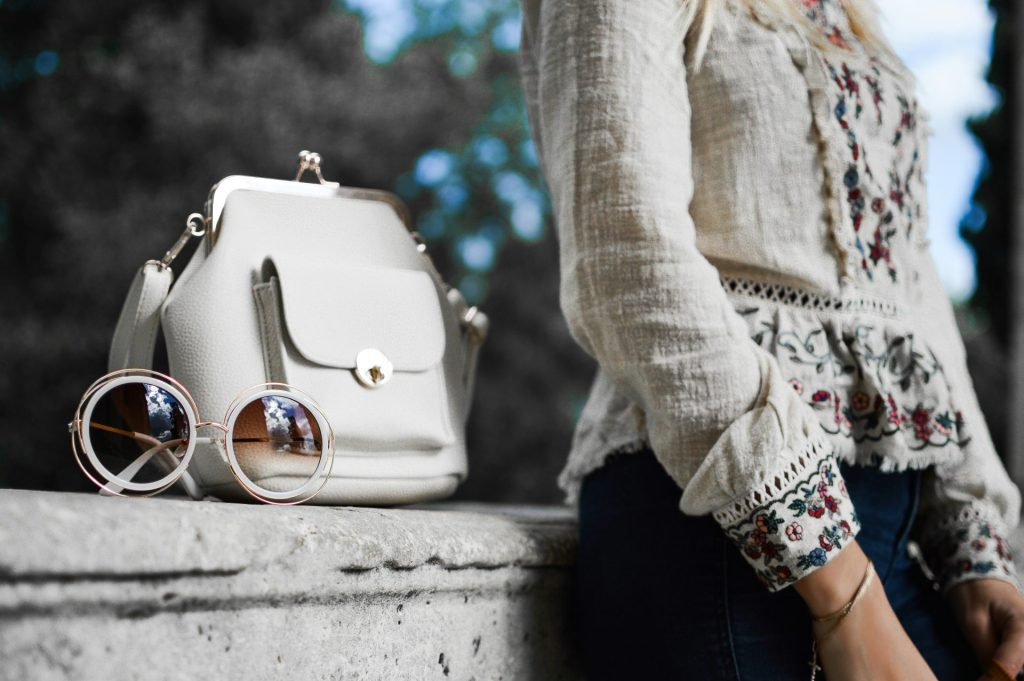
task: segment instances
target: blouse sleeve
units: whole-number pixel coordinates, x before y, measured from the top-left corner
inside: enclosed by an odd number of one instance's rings
[[[696,248],[695,224],[688,209],[694,186],[691,164],[690,105],[684,59],[685,3],[677,0],[524,0],[520,65],[530,123],[553,205],[560,250],[560,305],[574,339],[643,411],[654,455],[682,489],[680,511],[693,515],[710,514],[740,550],[767,589],[777,591],[832,560],[860,529],[833,451],[815,415],[791,387],[774,357],[755,343],[721,287],[717,270]]]
[[[1009,477],[997,454],[983,416],[966,362],[966,352],[949,299],[938,277],[933,259],[922,247],[919,287],[925,297],[921,307],[927,310],[934,337],[942,339],[942,347],[936,347],[946,380],[961,409],[956,419],[962,419],[967,440],[962,446],[963,456],[947,464],[928,468],[922,480],[921,498],[912,536],[918,542],[924,559],[944,594],[955,584],[971,579],[996,578],[1011,582],[1021,590],[1007,539],[1019,521],[1021,498],[1019,490]]]

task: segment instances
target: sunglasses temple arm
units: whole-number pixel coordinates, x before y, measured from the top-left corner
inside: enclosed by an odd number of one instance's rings
[[[119,478],[131,480],[151,457],[158,455],[171,460],[167,461],[173,468],[178,462],[166,449],[167,442],[145,452],[118,475]],[[206,496],[193,477],[186,471],[182,471],[178,479],[188,496],[195,500],[203,500]],[[114,496],[121,492],[124,488],[112,482],[108,482],[107,487],[100,489],[99,494],[106,496]]]
[[[178,462],[167,450],[170,445],[180,444],[181,440],[173,440],[165,443],[161,443],[145,452],[118,474],[118,478],[131,480],[152,457],[158,455],[168,459],[167,463],[171,465],[172,471]],[[205,498],[203,491],[187,471],[183,471],[178,480],[188,495],[195,500],[201,500]],[[100,494],[106,496],[114,496],[123,491],[122,487],[109,481],[107,487],[100,489]]]
[[[181,440],[172,440],[167,442],[159,444],[143,452],[139,457],[117,474],[118,479],[124,479],[131,481],[134,477],[150,459],[156,455],[165,451],[168,446],[180,444]],[[111,496],[119,494],[124,488],[110,480],[105,487],[100,490],[100,495]]]
[[[205,494],[192,476],[187,471],[183,471],[178,481],[193,500],[202,500],[207,496]]]
[[[189,475],[187,470],[183,470],[180,477],[176,480],[184,487],[185,494],[197,501],[202,501],[207,498],[207,495],[193,476]],[[168,452],[164,451],[163,453],[173,467],[179,462]],[[193,438],[198,442],[213,442],[215,438],[209,437],[197,437]]]

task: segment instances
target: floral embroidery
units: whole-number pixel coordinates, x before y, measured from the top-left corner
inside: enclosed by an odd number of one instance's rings
[[[850,30],[843,4],[834,0],[802,0],[801,5],[806,16],[821,28],[828,39],[852,52],[848,58],[822,54],[822,60],[835,87],[829,95],[833,115],[845,138],[847,151],[846,166],[842,176],[844,196],[853,233],[850,242],[863,274],[868,281],[885,280],[895,283],[900,279],[894,252],[898,235],[903,232],[908,240],[917,220],[923,213],[912,189],[913,182],[921,181],[918,124],[917,101],[894,81],[885,79],[877,56],[863,48],[854,50],[846,36]],[[884,172],[877,178],[868,157],[868,140],[876,140],[880,146],[872,147],[873,162],[884,165]],[[868,96],[871,102],[872,115],[864,115]],[[886,89],[893,88],[891,104]],[[900,220],[894,211],[898,207]]]
[[[832,6],[832,0],[801,0],[805,13],[811,21],[818,24],[823,30],[826,37],[831,43],[844,49],[851,50],[851,46],[844,36],[842,31],[833,18],[833,12],[838,10]]]
[[[769,588],[775,590],[796,580],[793,567],[803,572],[825,564],[832,553],[838,551],[860,527],[834,457],[828,456],[818,461],[808,475],[790,485],[785,492],[755,509],[745,518],[726,528],[727,535],[754,567],[759,580]]]
[[[1007,541],[997,528],[998,523],[974,508],[966,507],[960,514],[934,526],[922,528],[921,535],[918,539],[926,561],[935,573],[940,585],[946,587],[963,580],[985,576],[989,577],[1000,575],[1013,579],[1016,575],[1010,547]]]
[[[847,202],[850,208],[850,214],[853,224],[854,230],[859,230],[864,215],[865,203],[864,197],[859,185],[859,173],[856,166],[852,165],[848,167],[844,177],[844,185],[847,190]],[[852,153],[856,159],[858,152],[855,143],[851,143]],[[862,252],[864,250],[858,246]]]
[[[929,447],[964,446],[970,441],[962,412],[947,401],[946,393],[925,390],[926,386],[944,386],[943,369],[931,349],[920,345],[913,333],[879,336],[873,324],[858,323],[849,331],[829,333],[824,326],[813,326],[809,329],[778,328],[775,317],[757,318],[760,306],[748,306],[738,311],[747,319],[752,339],[779,359],[782,365],[797,374],[788,379],[795,392],[813,409],[826,433],[851,439],[855,443],[874,442],[903,433],[905,445],[915,452]]]
[[[861,265],[870,280],[881,262],[890,278],[895,283],[897,274],[892,255],[892,239],[897,235],[893,213],[886,209],[885,198],[869,190],[862,178],[861,166],[867,179],[873,181],[874,177],[848,116],[848,98],[854,102],[853,118],[860,119],[864,107],[857,73],[844,61],[838,68],[827,59],[826,64],[840,94],[834,109],[835,118],[847,136],[847,145],[852,160],[843,177],[850,217],[855,235],[854,244],[861,257]],[[880,73],[872,58],[869,67],[874,74],[863,76],[871,91],[878,123],[882,124],[882,111],[879,105],[883,98],[878,77]],[[904,187],[895,171],[890,171],[890,200],[897,194],[902,201]],[[904,127],[913,130],[913,116],[906,114],[902,117],[893,145],[899,145]],[[873,227],[868,238],[863,236],[862,225],[866,217],[871,217]],[[906,101],[904,97],[898,96],[901,105]],[[871,213],[867,211],[869,193]],[[896,179],[895,187],[892,186],[892,178]]]
[[[892,146],[897,146],[903,138],[904,132],[916,130],[916,115],[912,109],[909,101],[904,95],[898,95],[897,100],[900,105],[900,120],[894,135],[892,142]]]
[[[916,450],[931,446],[940,448],[950,444],[961,446],[968,442],[970,438],[958,436],[964,427],[964,420],[961,412],[942,407],[927,407],[919,403],[911,407],[897,405],[892,393],[886,393],[884,399],[880,393],[873,393],[873,399],[863,392],[855,393],[868,402],[868,406],[854,403],[842,405],[839,393],[820,390],[814,394],[821,393],[828,397],[810,401],[811,406],[820,407],[817,403],[829,401],[833,404],[831,412],[834,428],[823,422],[826,433],[850,437],[857,443],[867,440],[877,440],[905,430],[911,435],[909,449]]]
[[[881,106],[883,99],[880,83],[881,73],[876,63],[870,65],[871,74],[865,74],[864,79],[868,85],[872,95],[872,100],[876,114],[876,123],[880,126],[882,123],[882,111]]]
[[[863,104],[859,85],[854,76],[853,72],[844,61],[841,65],[841,77],[836,71],[834,66],[830,63],[827,64],[833,78],[836,82],[840,89],[853,96],[855,104],[855,109],[854,114],[855,118],[860,118],[863,108]],[[846,99],[844,98],[839,100],[837,106],[845,115]],[[849,125],[843,117],[839,116],[837,110],[837,116],[845,130],[849,130]],[[851,131],[850,135],[851,140],[855,143],[851,146],[856,147],[855,142],[856,138]]]

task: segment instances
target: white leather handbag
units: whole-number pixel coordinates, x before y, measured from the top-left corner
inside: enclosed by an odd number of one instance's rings
[[[224,178],[211,189],[203,214],[190,215],[185,233],[160,261],[148,261],[136,276],[122,310],[110,351],[109,369],[150,368],[157,334],[164,333],[171,375],[191,389],[201,414],[224,414],[238,390],[264,382],[290,383],[314,398],[326,414],[335,435],[335,457],[329,480],[310,503],[368,505],[412,503],[449,496],[469,472],[464,432],[472,398],[478,352],[488,330],[487,316],[442,279],[418,234],[409,227],[408,212],[399,198],[389,192],[343,187],[323,179],[319,154],[303,151],[294,181],[235,175]],[[213,445],[199,445],[188,469],[186,492],[233,500],[249,499]],[[175,284],[169,264],[195,236],[203,239]],[[260,474],[265,481],[287,473],[271,457]],[[319,182],[301,182],[304,172],[313,171]]]

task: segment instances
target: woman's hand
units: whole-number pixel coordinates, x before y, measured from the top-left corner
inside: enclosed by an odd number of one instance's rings
[[[836,628],[822,640],[822,636],[835,625],[836,621],[812,624],[815,637],[818,641],[818,661],[830,681],[890,681],[913,679],[917,681],[935,681],[935,677],[907,634],[890,605],[881,582],[876,576],[846,617],[842,619]],[[821,616],[836,611],[852,598],[865,574],[868,559],[855,539],[824,566],[796,582],[794,586],[807,604],[812,615]]]
[[[992,659],[1002,667],[1011,678],[1024,666],[1024,598],[1011,583],[997,579],[978,579],[959,583],[950,589],[948,596],[961,628],[983,667]]]

